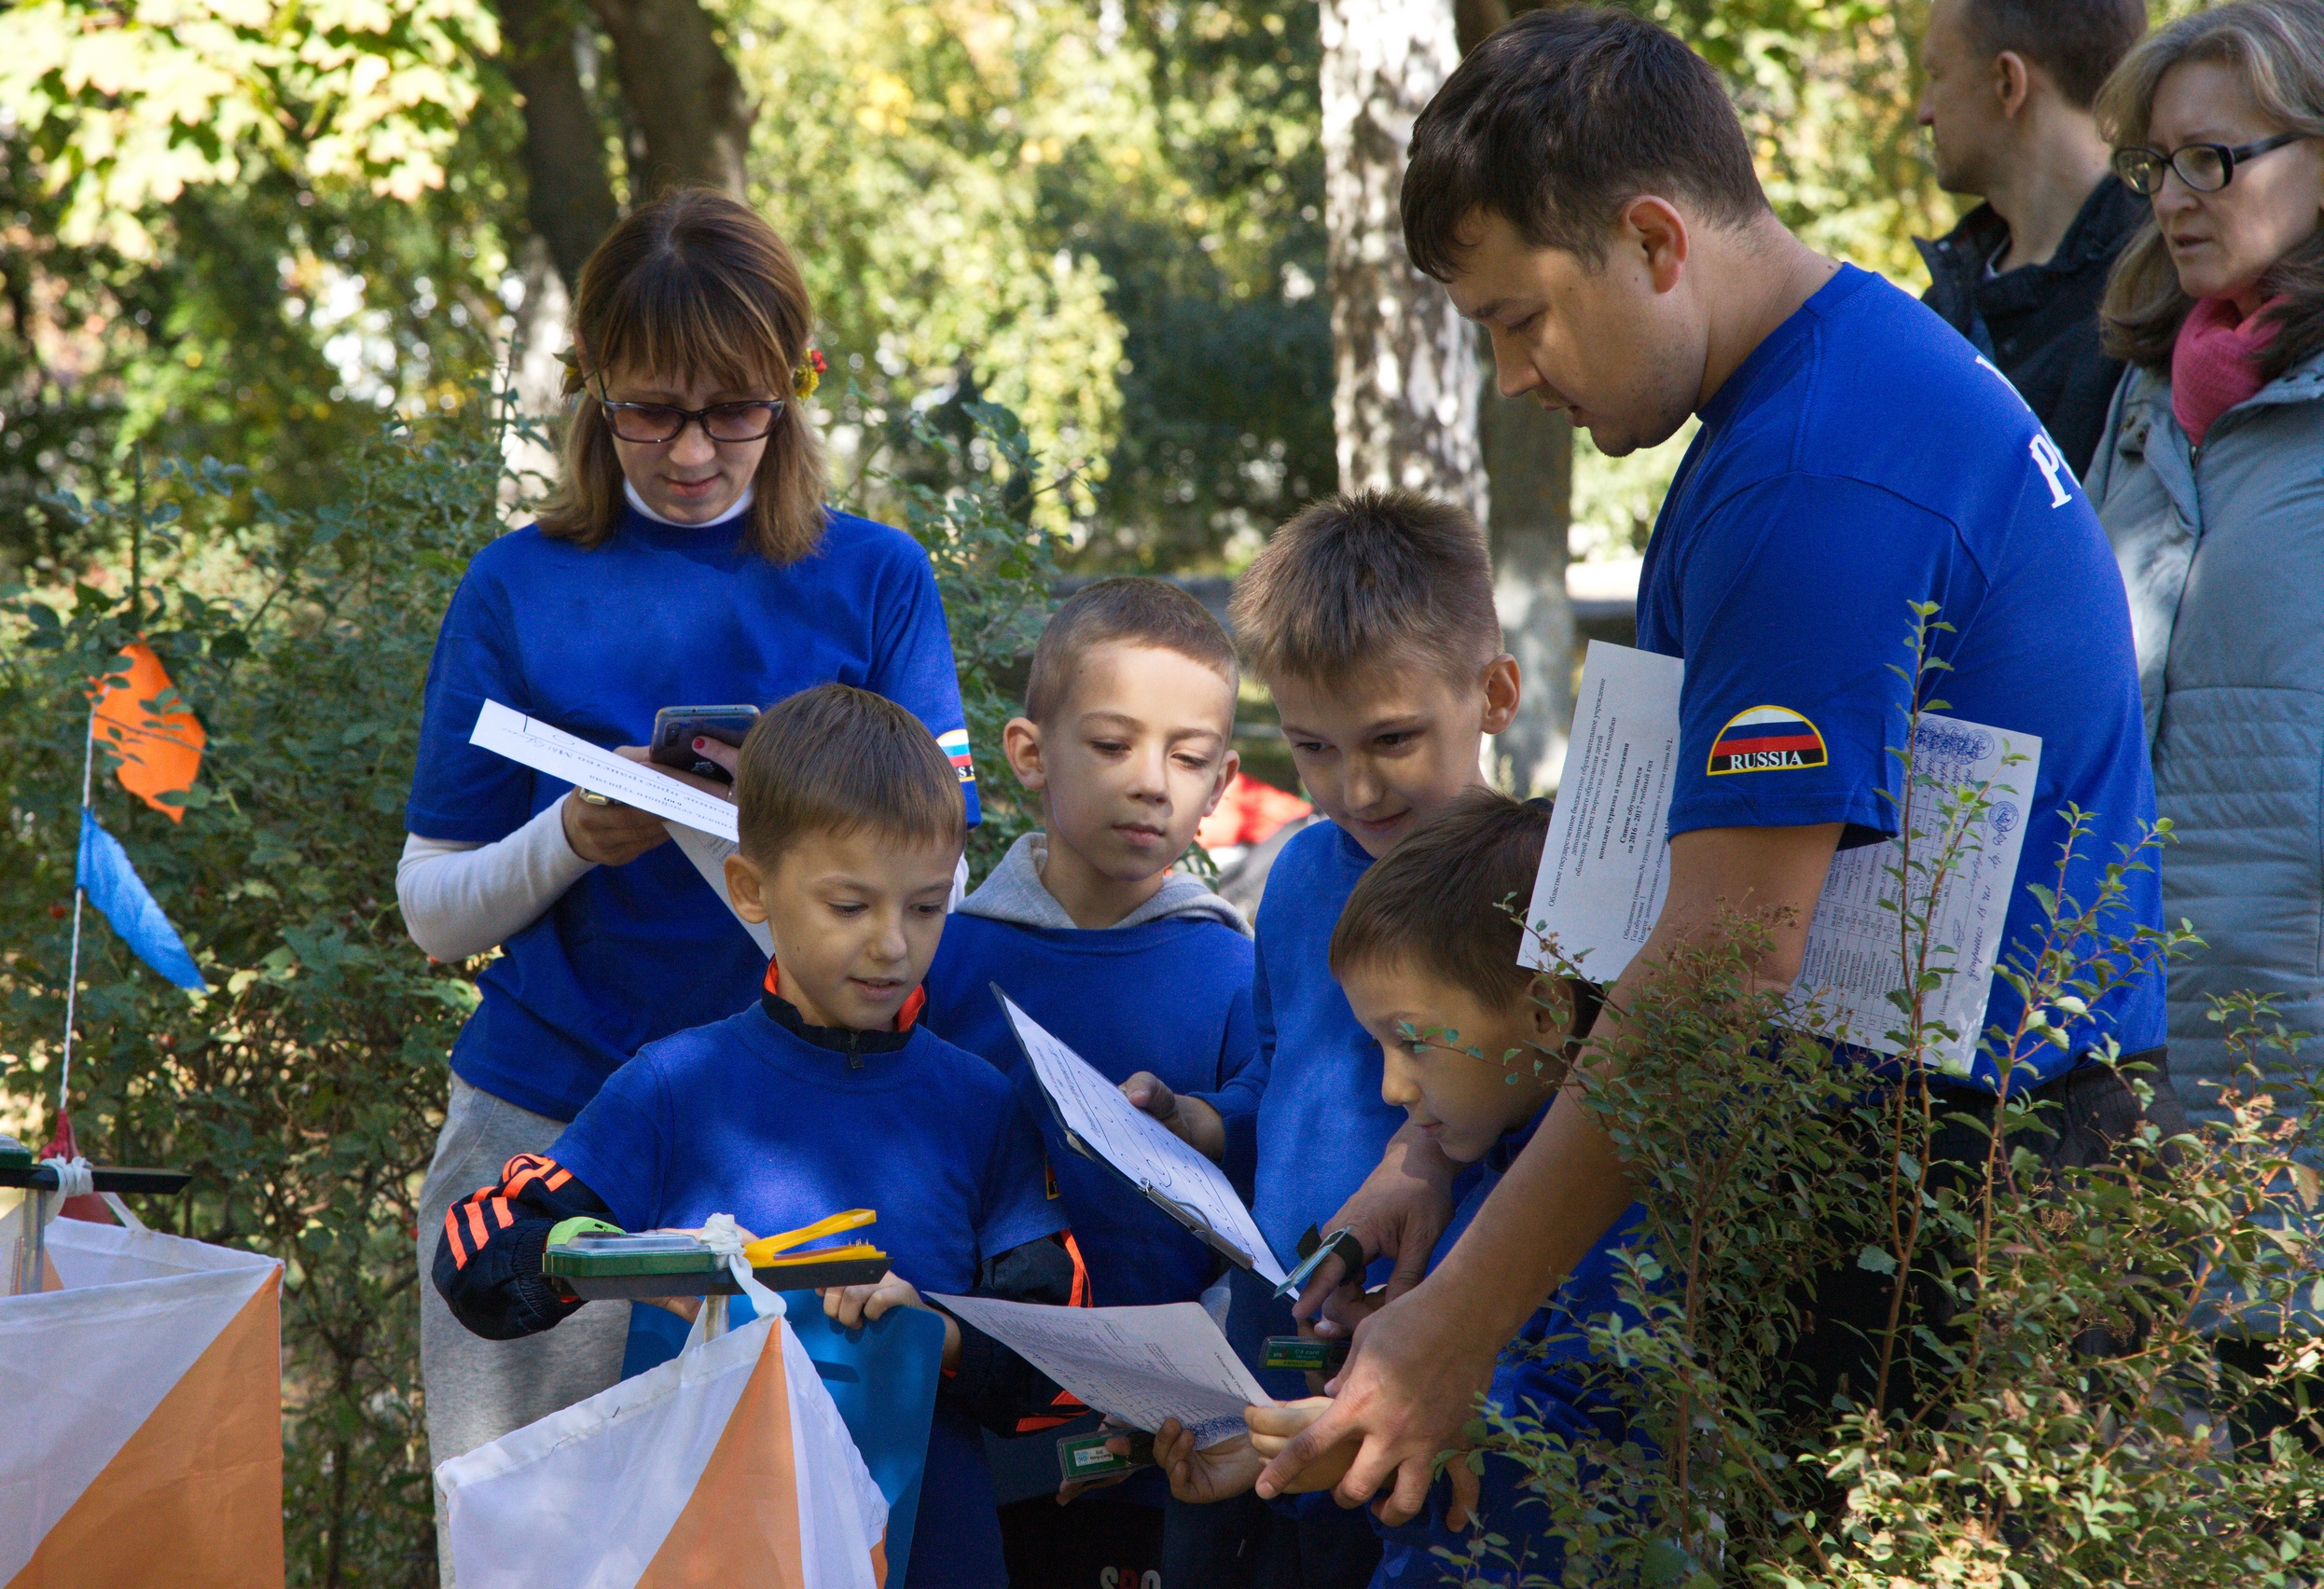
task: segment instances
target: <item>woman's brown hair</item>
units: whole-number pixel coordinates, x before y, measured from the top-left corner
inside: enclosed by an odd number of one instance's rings
[[[794,391],[793,372],[808,354],[814,316],[805,283],[791,253],[768,223],[744,204],[716,192],[682,188],[632,211],[600,244],[583,268],[574,306],[575,361],[568,367],[567,393],[583,394],[565,435],[563,480],[536,522],[545,534],[592,548],[611,537],[624,511],[623,474],[598,398],[608,371],[623,370],[670,378],[708,372],[724,387],[764,394],[785,401],[755,474],[746,537],[755,551],[777,564],[795,562],[814,551],[824,527],[823,463],[819,439]]]
[[[2133,49],[2101,90],[2095,109],[2101,131],[2115,148],[2146,145],[2154,94],[2166,72],[2180,64],[2214,61],[2235,67],[2261,115],[2280,128],[2324,137],[2324,0],[2235,0],[2184,18],[2150,35]],[[2181,286],[2156,221],[2151,216],[2116,261],[2101,308],[2105,347],[2111,355],[2151,368],[2167,368],[2180,326],[2194,302]],[[2268,312],[2282,328],[2256,360],[2260,375],[2272,380],[2324,348],[2324,228],[2276,260],[2261,280],[2266,294],[2288,301]]]

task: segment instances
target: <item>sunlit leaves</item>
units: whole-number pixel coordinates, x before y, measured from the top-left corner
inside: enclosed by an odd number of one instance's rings
[[[128,258],[150,257],[156,243],[147,229],[150,207],[173,200],[189,186],[232,181],[250,159],[273,161],[316,184],[352,183],[407,203],[445,182],[445,159],[480,96],[475,60],[498,48],[496,23],[480,0],[137,0],[126,6],[39,0],[0,13],[0,98],[45,151],[51,189],[68,194],[61,235],[71,245],[105,242]]]

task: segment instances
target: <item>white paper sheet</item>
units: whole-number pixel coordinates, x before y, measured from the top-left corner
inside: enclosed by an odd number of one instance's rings
[[[1667,814],[1678,750],[1683,663],[1679,659],[1593,640],[1588,644],[1565,765],[1527,922],[1549,924],[1566,953],[1602,984],[1616,979],[1650,934],[1666,897]],[[1540,939],[1529,930],[1519,962],[1537,969],[1542,965]]]
[[[500,704],[487,699],[471,736],[471,743],[571,783],[731,842],[737,837],[736,814],[733,805]]]
[[[1913,790],[1914,863],[1935,864],[1943,839],[1941,807],[1945,792],[1961,785],[1987,789],[1988,808],[1965,837],[1956,868],[1944,881],[1929,939],[1930,968],[1950,972],[1924,1005],[1925,1019],[1943,1022],[1958,1034],[1934,1054],[1940,1071],[1957,1077],[1970,1074],[1985,1023],[1984,1015],[2024,841],[2026,803],[2037,785],[2040,739],[1924,712],[1916,727],[1915,777],[1938,781]],[[1892,841],[1843,851],[1835,857],[1817,905],[1794,995],[1819,1004],[1809,1029],[1889,1055],[1902,1047],[1885,1035],[1904,1020],[1887,995],[1906,983],[1902,934],[1893,903],[1903,895],[1890,870],[1900,863],[1902,845]],[[2002,764],[2012,753],[2026,758],[2013,767]]]
[[[1649,935],[1667,895],[1667,808],[1677,754],[1681,661],[1592,641],[1586,657],[1570,752],[1537,878],[1521,963],[1539,968],[1542,931],[1598,981],[1616,978]],[[1937,779],[1943,787],[1990,784],[1990,806],[1941,892],[1931,937],[1931,969],[1955,968],[1926,1007],[1960,1035],[1933,1057],[1943,1071],[1964,1076],[1971,1068],[2024,838],[2026,803],[2035,786],[2041,746],[2039,738],[1924,712],[1916,738],[1916,776]],[[1794,990],[1807,1029],[1889,1055],[1902,1046],[1885,1035],[1902,1017],[1886,995],[1906,982],[1895,902],[1902,885],[1888,874],[1902,850],[1894,840],[1840,852],[1820,893]],[[1940,790],[1914,790],[1915,855],[1933,859],[1938,839]],[[2004,768],[2011,753],[2027,759]]]
[[[1274,1404],[1199,1303],[1188,1302],[1155,1306],[1078,1308],[933,1294],[928,1299],[1013,1349],[1089,1406],[1150,1432],[1173,1416],[1193,1432],[1199,1449],[1244,1431],[1243,1407]]]
[[[1118,1088],[1004,996],[1002,1002],[1039,1081],[1070,1132],[1134,1183],[1163,1197],[1207,1224],[1209,1230],[1245,1254],[1255,1271],[1275,1285],[1287,1277],[1246,1208],[1218,1167],[1130,1103]]]

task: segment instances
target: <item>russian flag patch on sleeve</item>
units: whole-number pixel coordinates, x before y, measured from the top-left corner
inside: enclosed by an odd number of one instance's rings
[[[1763,705],[1737,713],[1722,727],[1710,747],[1707,770],[1709,775],[1814,768],[1828,764],[1826,745],[1815,725],[1799,712],[1785,708]]]
[[[949,731],[937,737],[937,743],[949,760],[961,783],[974,784],[975,781],[968,734],[965,727]]]

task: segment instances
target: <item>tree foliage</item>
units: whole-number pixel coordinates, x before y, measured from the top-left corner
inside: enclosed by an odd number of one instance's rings
[[[476,0],[140,0],[128,6],[86,4],[84,0],[33,0],[0,16],[0,101],[35,130],[50,187],[66,194],[59,234],[68,245],[104,241],[128,258],[151,258],[156,246],[144,217],[190,187],[237,181],[250,159],[269,160],[311,183],[352,183],[408,204],[446,181],[446,159],[482,94],[473,62],[498,48],[494,18]]]

